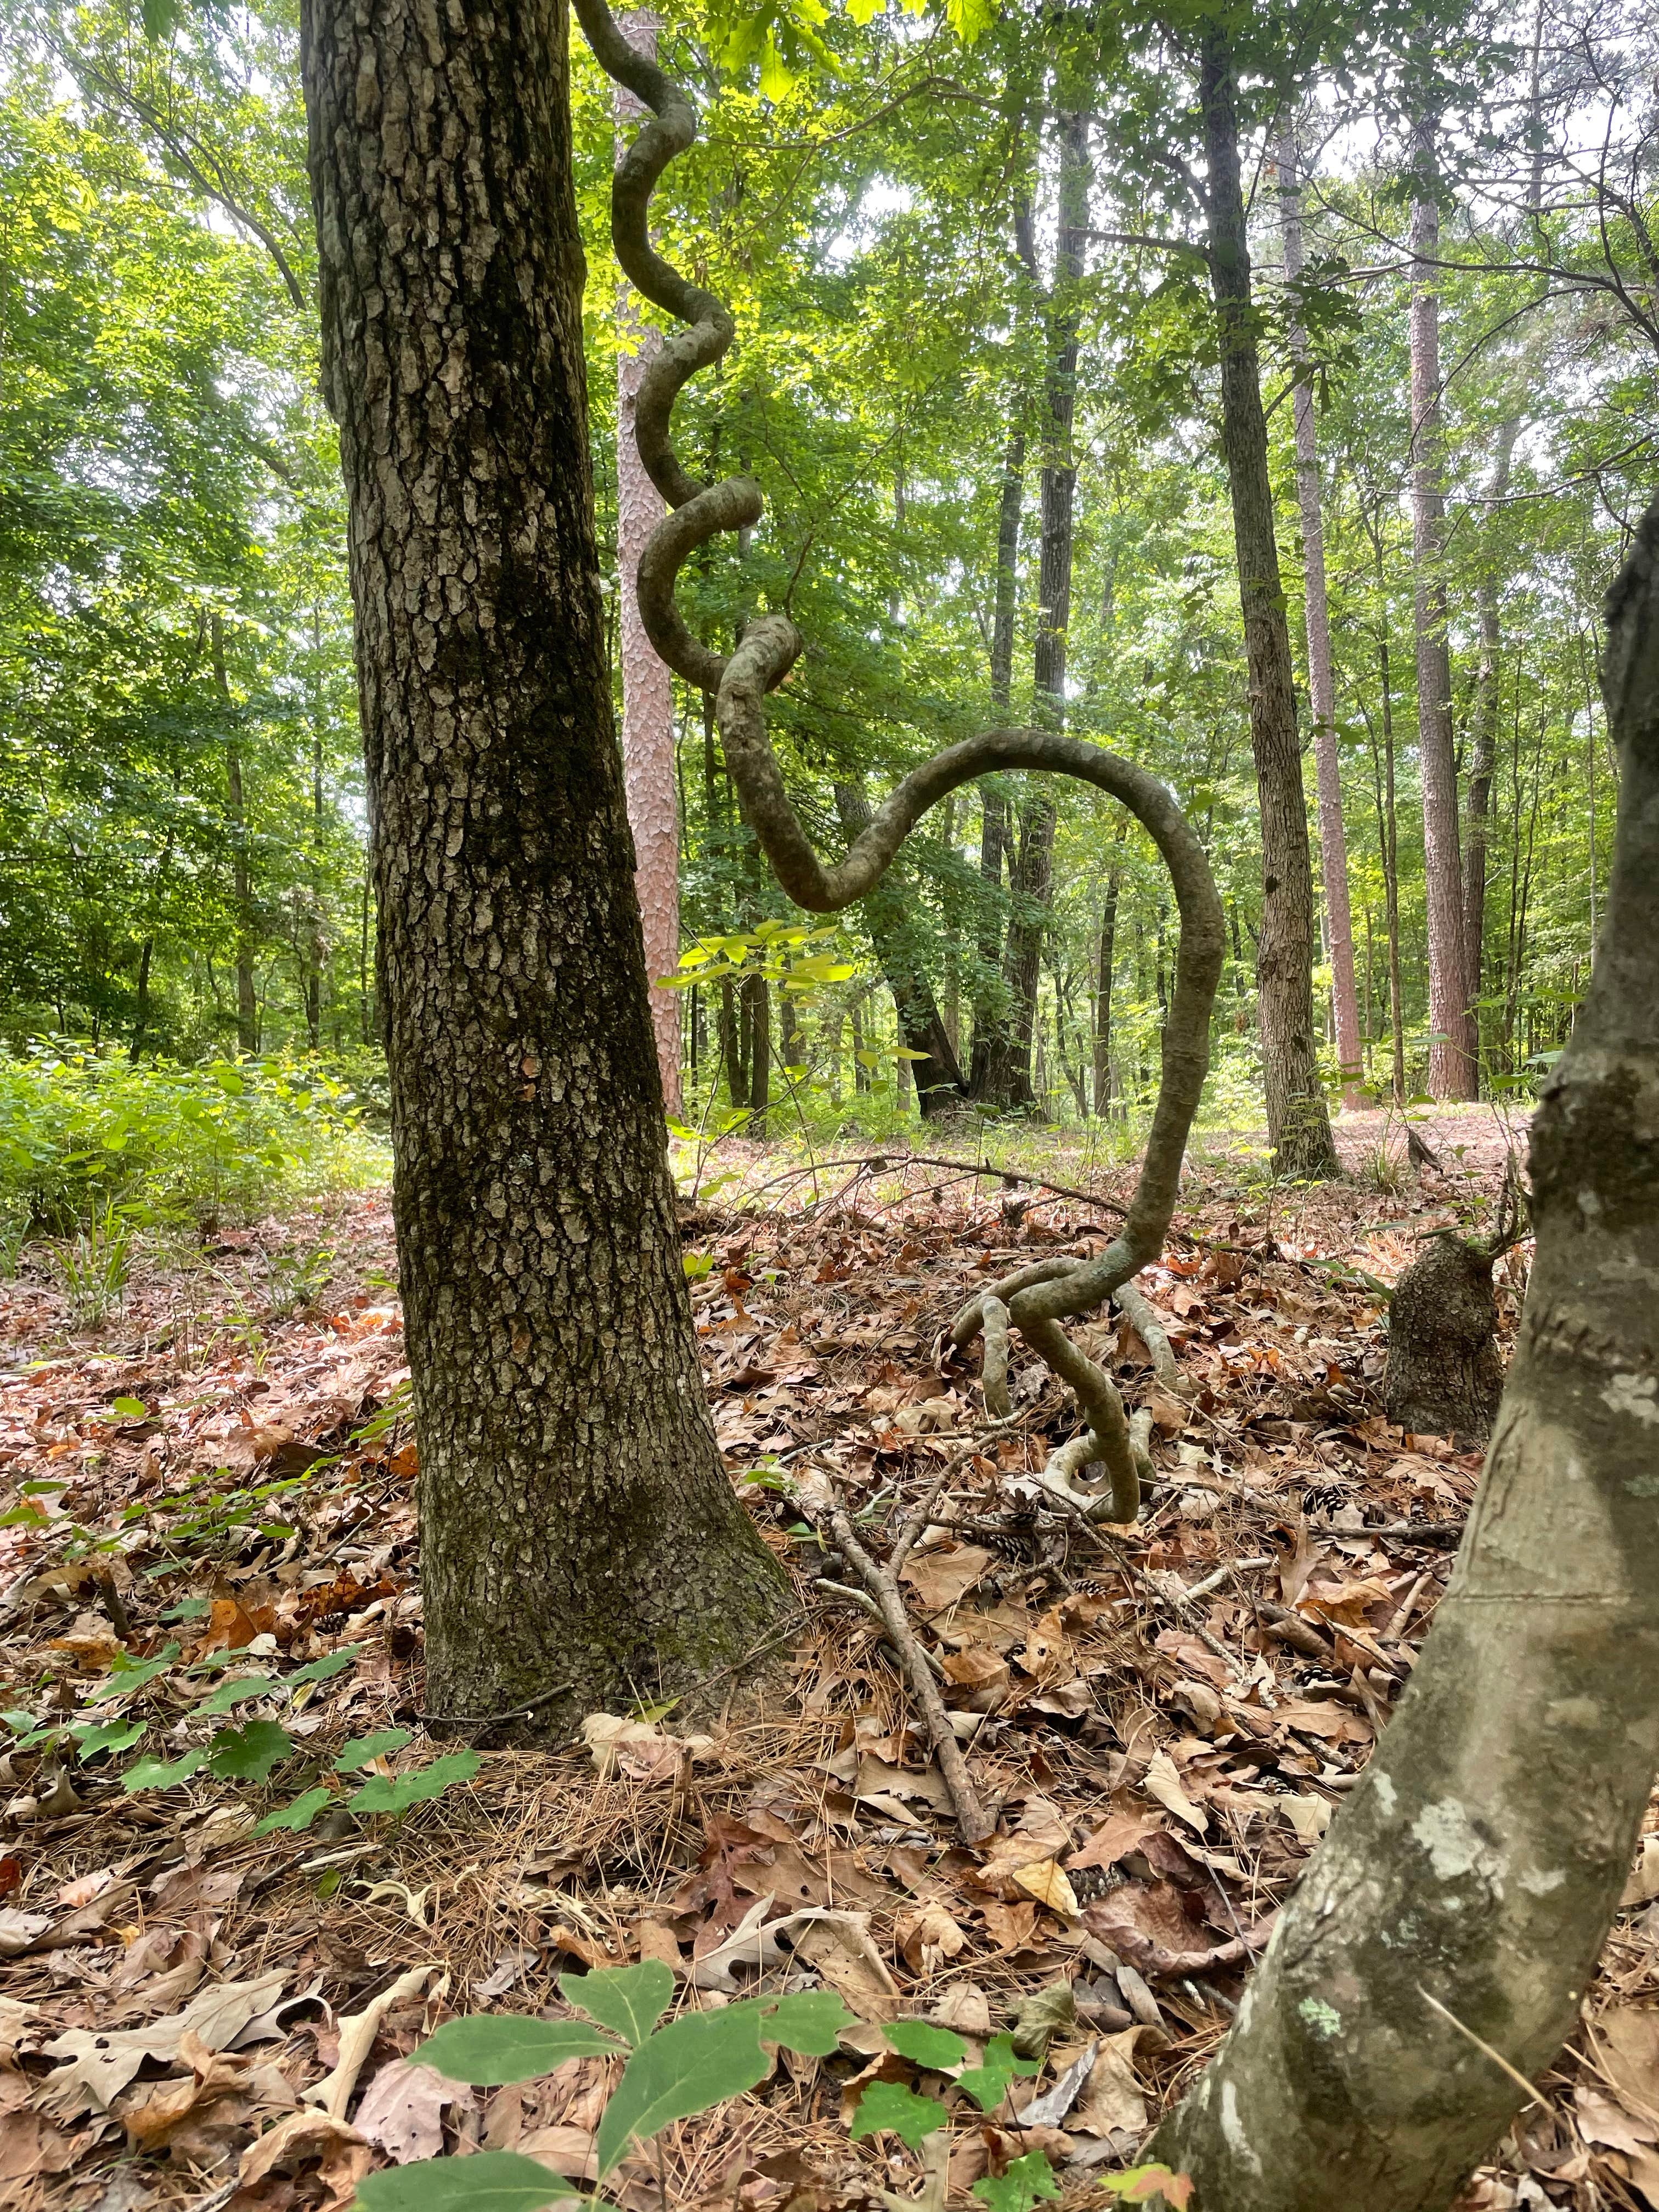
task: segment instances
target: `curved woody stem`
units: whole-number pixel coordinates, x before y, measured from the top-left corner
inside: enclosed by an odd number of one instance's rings
[[[687,95],[663,68],[630,45],[602,0],[572,0],[574,11],[601,66],[653,111],[614,173],[612,238],[622,269],[642,295],[687,326],[667,339],[647,372],[636,402],[636,439],[641,460],[671,509],[640,559],[636,590],[642,622],[656,651],[686,682],[714,694],[726,762],[744,811],[787,894],[809,911],[836,912],[872,889],[923,812],[962,785],[1001,769],[1048,770],[1085,781],[1126,805],[1153,838],[1170,871],[1182,920],[1175,986],[1164,1037],[1160,1088],[1139,1180],[1122,1229],[1094,1260],[1045,1261],[992,1285],[958,1316],[952,1335],[963,1346],[979,1332],[988,1297],[996,1336],[1011,1323],[1075,1393],[1090,1430],[1056,1454],[1042,1480],[1067,1493],[1070,1474],[1090,1460],[1105,1460],[1110,1488],[1091,1510],[1126,1522],[1139,1510],[1138,1458],[1116,1386],[1060,1329],[1060,1320],[1097,1309],[1160,1254],[1174,1206],[1182,1161],[1207,1066],[1209,1018],[1224,953],[1223,913],[1206,854],[1164,783],[1104,748],[1036,727],[993,729],[945,750],[902,779],[836,866],[824,866],[802,830],[767,733],[764,702],[799,656],[805,641],[787,616],[769,611],[750,621],[732,655],[721,656],[692,636],[675,604],[675,583],[688,557],[715,535],[753,526],[763,511],[760,485],[745,476],[703,485],[682,468],[671,439],[672,406],[688,379],[726,354],[736,332],[730,310],[712,293],[684,278],[650,244],[649,199],[667,163],[694,143],[697,120]],[[1006,1389],[1006,1358],[1000,1375],[994,1343],[988,1381]]]

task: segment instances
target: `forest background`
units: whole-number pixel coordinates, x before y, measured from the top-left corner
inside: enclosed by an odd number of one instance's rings
[[[667,245],[735,306],[738,348],[681,404],[688,450],[765,486],[766,522],[682,580],[693,626],[720,639],[756,600],[794,610],[814,647],[774,708],[774,732],[805,819],[831,843],[906,767],[1000,711],[1103,739],[1164,778],[1200,830],[1224,894],[1231,939],[1206,1110],[1249,1128],[1261,1112],[1255,973],[1261,851],[1227,478],[1215,434],[1216,329],[1191,174],[1153,47],[1066,79],[1018,9],[963,27],[909,13],[764,16],[738,34],[675,7],[661,35],[703,106],[703,139],[658,200]],[[88,1044],[134,1061],[318,1052],[365,1098],[379,1093],[373,929],[336,436],[317,390],[315,278],[294,13],[213,9],[147,27],[137,9],[9,7],[0,92],[0,1023],[14,1055]],[[1421,1096],[1433,1058],[1417,650],[1443,595],[1464,874],[1484,873],[1475,1005],[1482,1093],[1527,1091],[1563,1043],[1583,987],[1610,852],[1613,764],[1595,688],[1595,612],[1651,475],[1659,281],[1648,223],[1655,137],[1653,33],[1638,10],[1576,4],[1481,18],[1422,50],[1416,83],[1332,77],[1297,118],[1247,112],[1246,180],[1280,554],[1302,679],[1309,479],[1297,483],[1295,391],[1310,397],[1334,650],[1334,709],[1363,1083],[1374,1095]],[[912,1060],[941,1030],[979,1103],[1069,1120],[1135,1113],[1154,1087],[1174,930],[1152,846],[1088,792],[995,778],[940,807],[907,847],[902,877],[810,943],[741,823],[705,698],[674,680],[672,734],[685,980],[679,998],[688,1120],[858,1126],[878,1133],[915,1112]],[[641,328],[611,258],[607,195],[617,125],[611,88],[577,39],[573,62],[595,483],[619,708],[617,380]],[[1413,297],[1437,301],[1439,428],[1413,400]],[[1328,1085],[1340,1088],[1328,898],[1316,987]],[[1067,503],[1069,605],[1054,604],[1053,533]],[[1446,521],[1424,538],[1424,476],[1441,476]],[[1318,880],[1321,853],[1312,744],[1304,755]],[[1300,218],[1302,273],[1286,274],[1286,215]],[[1306,179],[1286,196],[1287,123]]]

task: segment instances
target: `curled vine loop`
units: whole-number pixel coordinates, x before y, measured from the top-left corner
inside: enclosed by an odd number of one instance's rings
[[[599,64],[652,112],[613,175],[612,238],[620,264],[639,293],[687,326],[668,339],[648,368],[635,405],[640,459],[671,509],[641,556],[636,588],[643,625],[657,653],[686,682],[714,694],[725,755],[744,811],[787,894],[807,910],[834,913],[871,890],[921,814],[961,785],[1000,769],[1048,770],[1089,782],[1126,805],[1152,837],[1170,872],[1182,921],[1174,989],[1164,1035],[1160,1088],[1139,1180],[1121,1231],[1096,1259],[1040,1261],[988,1286],[957,1315],[951,1336],[964,1347],[990,1319],[989,1389],[1006,1394],[1006,1331],[1010,1323],[1075,1394],[1088,1430],[1054,1455],[1040,1480],[1055,1495],[1122,1523],[1137,1517],[1145,1437],[1133,1435],[1115,1384],[1059,1325],[1100,1307],[1160,1254],[1176,1200],[1182,1161],[1207,1066],[1210,1014],[1224,954],[1223,912],[1206,856],[1165,784],[1117,754],[1046,729],[994,729],[950,747],[903,777],[835,866],[819,860],[791,803],[767,732],[764,702],[800,654],[804,641],[788,617],[773,611],[750,621],[732,655],[721,656],[692,636],[674,600],[677,579],[689,556],[718,533],[752,526],[763,511],[760,485],[745,476],[703,485],[683,469],[672,445],[672,410],[688,379],[723,356],[735,336],[732,313],[716,295],[689,281],[652,247],[647,223],[651,196],[667,164],[695,142],[697,121],[689,98],[664,69],[630,44],[603,0],[572,0]],[[1105,1462],[1110,1486],[1097,1501],[1073,1492],[1071,1476],[1093,1461]]]

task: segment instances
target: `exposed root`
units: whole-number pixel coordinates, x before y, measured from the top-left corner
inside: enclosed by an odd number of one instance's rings
[[[1156,1381],[1165,1391],[1178,1397],[1184,1394],[1182,1375],[1168,1336],[1152,1303],[1131,1284],[1126,1283],[1113,1292],[1113,1301],[1140,1336],[1151,1358]]]
[[[987,1293],[980,1304],[980,1316],[985,1340],[982,1371],[982,1389],[987,1413],[997,1419],[1010,1419],[1012,1408],[1007,1378],[1009,1353],[1009,1318],[1007,1306],[994,1293]]]

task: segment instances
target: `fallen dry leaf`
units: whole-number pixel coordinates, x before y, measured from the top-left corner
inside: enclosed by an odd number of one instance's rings
[[[45,2055],[70,2061],[47,2077],[39,2100],[42,2108],[60,2119],[108,2107],[149,2058],[170,2063],[178,2057],[184,2035],[191,2033],[208,2051],[224,2051],[252,2019],[271,2004],[280,1993],[284,1976],[278,1971],[247,1982],[216,1984],[200,1993],[184,2010],[130,2030],[69,2029],[45,2046]]]
[[[1144,1790],[1201,1838],[1206,1833],[1207,1818],[1188,1798],[1168,1752],[1160,1749],[1152,1755],[1140,1784]]]
[[[965,1933],[948,1911],[936,1900],[927,1900],[910,1911],[900,1911],[895,1921],[895,1943],[912,1973],[925,1978],[935,1972],[940,1965],[959,1954],[967,1942]]]
[[[395,2165],[437,2157],[444,2147],[443,2112],[452,2106],[460,2112],[474,2109],[475,2100],[471,2087],[447,2079],[431,2068],[397,2058],[380,2069],[364,2093],[352,2124],[364,2141],[383,2148]]]
[[[902,1571],[901,1578],[915,1590],[924,1611],[930,1614],[939,1613],[960,1601],[975,1587],[994,1562],[991,1552],[975,1545],[961,1545],[921,1553],[913,1553]]]
[[[1016,1887],[1045,1908],[1066,1920],[1076,1921],[1079,1917],[1079,1902],[1066,1873],[1054,1859],[1045,1859],[1015,1869],[1012,1878]]]

